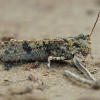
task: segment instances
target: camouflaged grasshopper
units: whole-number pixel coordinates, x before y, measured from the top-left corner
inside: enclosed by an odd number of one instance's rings
[[[48,62],[48,68],[50,68],[50,61],[53,60],[63,60],[61,61],[68,60],[72,60],[74,65],[86,75],[89,79],[80,78],[80,77],[66,70],[65,71],[66,75],[70,75],[76,79],[80,81],[85,82],[91,84],[97,81],[92,75],[77,59],[79,54],[83,57],[87,57],[87,55],[91,53],[91,46],[90,37],[93,31],[98,19],[100,12],[99,13],[97,19],[92,30],[91,34],[89,35],[85,33],[83,33],[79,35],[74,37],[62,38],[51,39],[35,40],[24,40],[20,41],[12,40],[8,42],[7,41],[3,42],[0,42],[0,61],[4,63],[4,67],[7,71],[10,67],[11,68],[12,63],[20,62],[33,61],[42,61],[47,60]]]

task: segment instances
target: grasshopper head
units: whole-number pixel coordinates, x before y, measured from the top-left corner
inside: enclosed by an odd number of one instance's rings
[[[91,47],[90,36],[88,34],[84,33],[80,34],[74,39],[73,45],[73,49],[75,54],[83,54],[81,55],[86,56],[91,53]]]
[[[88,56],[86,55],[90,54],[91,50],[91,44],[90,39],[90,35],[86,34],[87,33],[83,33],[79,35],[78,38],[79,38],[80,50],[83,56]]]
[[[86,33],[82,33],[78,35],[78,38],[81,39],[86,40],[90,40],[90,35],[89,35]]]
[[[99,17],[100,13],[100,12],[99,12],[96,20],[92,29],[91,33],[89,35],[85,33],[83,33],[79,35],[74,39],[73,46],[73,53],[75,56],[76,53],[80,53],[84,56],[86,56],[91,53],[91,45],[90,38],[93,32]]]

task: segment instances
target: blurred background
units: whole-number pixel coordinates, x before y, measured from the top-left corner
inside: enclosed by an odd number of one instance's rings
[[[36,38],[36,39],[48,37],[49,38],[59,37],[63,37],[74,36],[84,32],[90,33],[90,32],[95,21],[98,13],[100,10],[100,0],[58,0],[0,0],[0,37],[9,36],[14,37],[14,38],[23,40],[24,39],[30,39]],[[100,23],[100,21],[99,20],[99,25],[97,25],[95,30],[99,30],[100,31],[99,27]],[[95,32],[94,37],[96,34]]]

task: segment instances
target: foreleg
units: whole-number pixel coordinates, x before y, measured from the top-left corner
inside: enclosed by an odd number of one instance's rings
[[[79,70],[83,72],[86,77],[94,81],[96,81],[96,77],[95,79],[94,76],[81,64],[78,60],[76,56],[73,58],[73,63]]]

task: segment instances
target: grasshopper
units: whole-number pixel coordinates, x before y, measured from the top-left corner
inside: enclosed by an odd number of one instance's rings
[[[12,66],[12,64],[17,62],[24,61],[22,62],[35,61],[42,61],[47,60],[48,62],[48,68],[50,68],[50,64],[51,60],[59,60],[63,61],[68,60],[72,60],[73,64],[81,71],[83,72],[88,79],[82,78],[71,72],[67,70],[65,70],[65,74],[75,78],[77,80],[81,82],[84,82],[90,84],[96,83],[97,81],[92,75],[78,60],[79,57],[84,58],[86,58],[88,54],[91,54],[91,46],[90,37],[93,32],[95,26],[97,22],[100,13],[99,11],[97,19],[93,27],[92,31],[90,35],[85,33],[80,34],[77,36],[65,38],[46,39],[38,40],[15,40],[11,39],[10,41],[0,42],[0,60],[3,64],[4,62],[4,69],[9,70]]]

